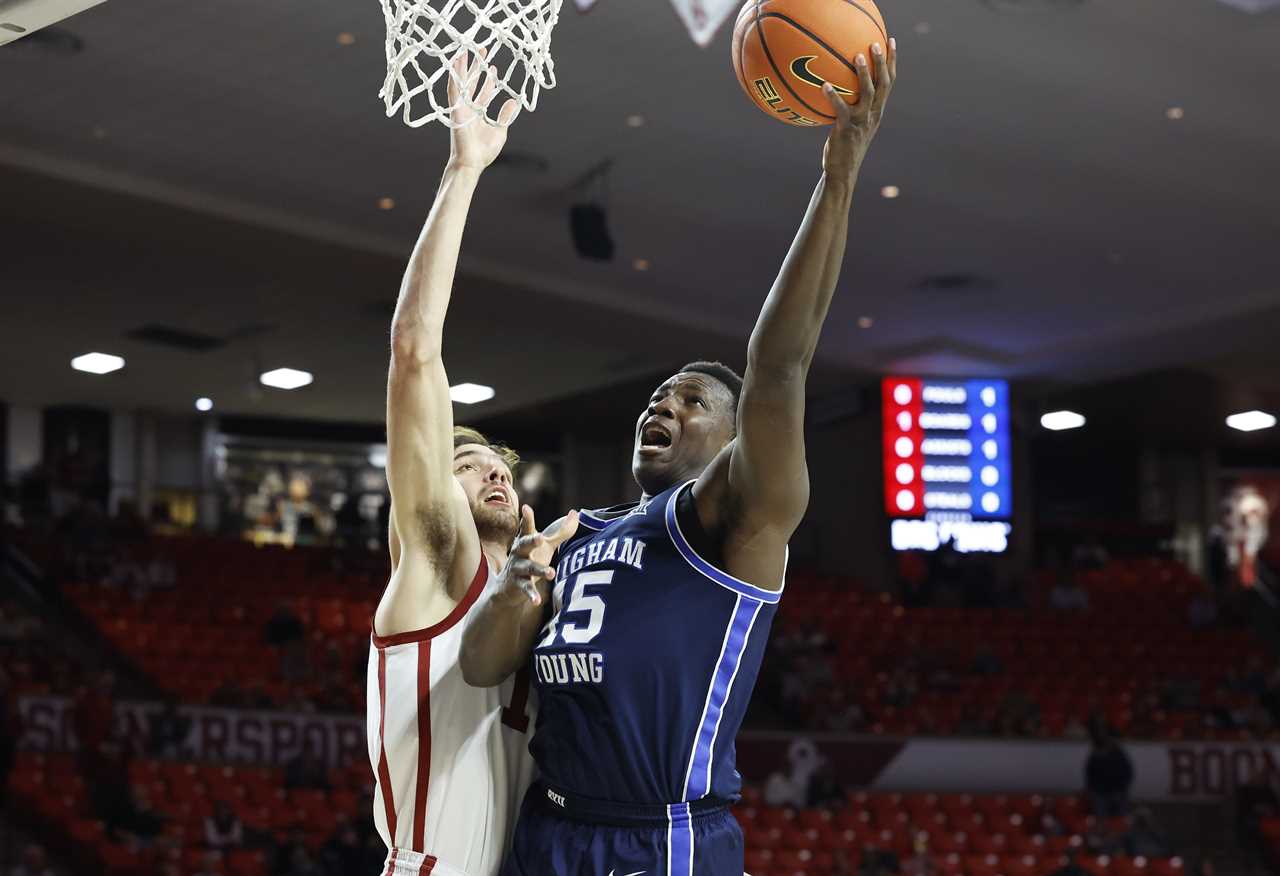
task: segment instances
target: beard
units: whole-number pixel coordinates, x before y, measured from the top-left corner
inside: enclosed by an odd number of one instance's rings
[[[520,526],[520,517],[514,509],[498,506],[491,506],[481,502],[472,505],[473,518],[481,541],[497,542],[508,545],[513,542]]]

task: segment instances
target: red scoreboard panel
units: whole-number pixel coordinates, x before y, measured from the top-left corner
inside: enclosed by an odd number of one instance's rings
[[[885,510],[891,522],[891,542],[897,550],[933,550],[950,541],[959,551],[1003,552],[1007,547],[1012,497],[1008,386],[1004,380],[934,380],[915,377],[888,377],[883,380],[883,425],[882,434]]]

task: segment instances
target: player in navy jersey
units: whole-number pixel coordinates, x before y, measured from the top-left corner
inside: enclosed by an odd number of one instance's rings
[[[531,512],[524,507],[521,531],[496,589],[464,636],[460,663],[466,681],[479,686],[498,684],[525,665],[531,668],[541,703],[531,750],[541,775],[525,798],[504,876],[731,876],[743,873],[743,835],[727,806],[740,796],[734,741],[748,704],[784,581],[788,541],[806,510],[809,492],[803,435],[805,379],[838,278],[847,237],[848,215],[859,168],[879,124],[896,72],[896,45],[872,50],[879,88],[873,85],[867,58],[857,59],[862,98],[852,108],[825,86],[838,118],[823,150],[823,173],[804,220],[750,338],[744,378],[720,363],[692,362],[657,387],[636,423],[632,472],[643,493],[638,503],[569,515],[546,533],[535,532]]]

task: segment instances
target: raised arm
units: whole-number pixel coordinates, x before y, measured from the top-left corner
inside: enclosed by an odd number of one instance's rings
[[[736,439],[702,475],[695,491],[700,516],[708,526],[723,533],[727,572],[763,587],[781,587],[785,546],[807,509],[809,489],[803,434],[806,377],[838,280],[847,238],[850,205],[861,163],[878,128],[896,73],[896,44],[891,39],[887,54],[878,44],[872,49],[878,87],[873,82],[866,56],[856,59],[861,91],[857,105],[850,106],[828,86],[823,87],[837,118],[824,150],[823,172],[797,235],[761,311],[748,345],[748,358],[738,410]]]
[[[384,636],[428,627],[447,615],[473,576],[481,559],[481,547],[466,495],[455,478],[453,468],[453,418],[448,379],[441,356],[444,324],[469,207],[481,173],[496,157],[505,142],[506,129],[477,122],[453,130],[451,155],[430,213],[414,249],[401,286],[391,328],[391,356],[387,392],[388,480],[392,502],[390,542],[393,566],[391,581],[375,614],[375,631]],[[477,66],[467,67],[467,59],[460,55],[453,72],[464,82],[481,73]],[[478,100],[485,105],[494,96],[496,71],[490,69]],[[514,112],[514,102],[509,101],[502,114]]]

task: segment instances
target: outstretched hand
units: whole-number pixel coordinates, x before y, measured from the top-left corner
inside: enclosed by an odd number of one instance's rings
[[[506,142],[508,126],[514,118],[519,104],[513,99],[506,100],[499,112],[496,126],[489,123],[460,98],[463,89],[474,104],[487,110],[499,90],[497,67],[485,64],[487,53],[482,49],[474,58],[467,51],[460,51],[454,59],[448,75],[448,97],[452,107],[451,120],[456,127],[452,128],[450,166],[483,170],[497,158]]]
[[[851,180],[855,178],[872,140],[877,131],[896,78],[897,49],[895,39],[889,39],[888,54],[878,42],[872,46],[872,62],[875,66],[874,82],[867,57],[861,53],[854,60],[859,82],[858,102],[851,105],[828,83],[823,86],[824,93],[833,106],[836,120],[824,149],[823,168],[828,175]]]
[[[557,548],[575,534],[578,527],[578,515],[576,511],[572,511],[541,533],[537,532],[532,509],[525,504],[522,508],[522,517],[520,534],[512,545],[507,562],[499,574],[499,586],[501,591],[511,593],[520,590],[535,605],[541,605],[549,582],[555,580],[555,569],[549,565]]]

